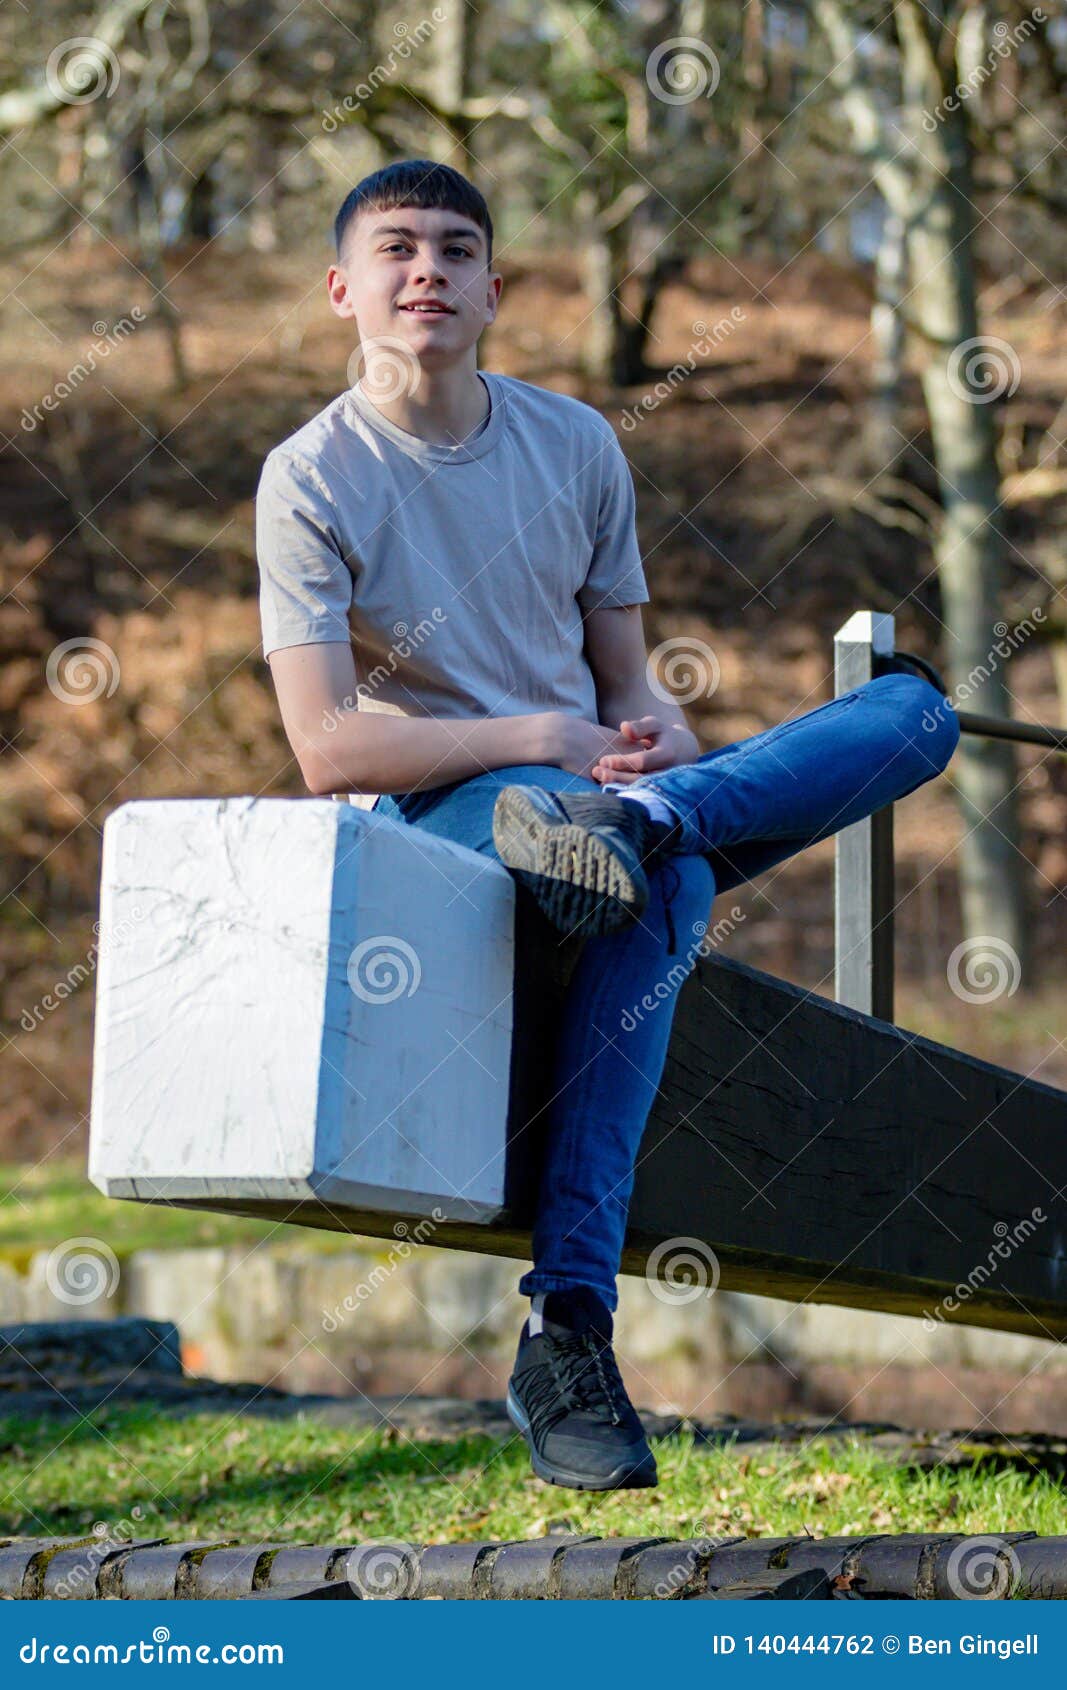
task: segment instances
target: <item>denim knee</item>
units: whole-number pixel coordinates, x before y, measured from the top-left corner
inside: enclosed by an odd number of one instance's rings
[[[891,676],[896,681],[905,683],[909,707],[915,723],[913,736],[930,768],[930,774],[943,771],[956,750],[961,734],[959,719],[948,695],[942,695],[927,678],[913,674]]]

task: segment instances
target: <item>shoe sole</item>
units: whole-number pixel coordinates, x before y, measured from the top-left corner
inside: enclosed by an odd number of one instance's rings
[[[520,786],[507,786],[498,794],[493,813],[493,840],[500,857],[535,898],[544,913],[558,930],[590,937],[616,931],[638,919],[648,904],[648,879],[639,862],[626,864],[597,833],[553,815],[530,789]]]
[[[602,1491],[626,1488],[652,1488],[658,1484],[658,1473],[654,1459],[636,1467],[622,1463],[607,1476],[584,1474],[554,1466],[542,1458],[534,1446],[528,1420],[509,1385],[506,1400],[506,1411],[510,1420],[526,1441],[534,1473],[544,1481],[557,1486],[583,1491]]]

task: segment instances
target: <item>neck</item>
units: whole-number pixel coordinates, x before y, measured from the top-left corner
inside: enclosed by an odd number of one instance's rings
[[[369,364],[359,382],[360,391],[387,419],[398,427],[426,442],[450,446],[459,444],[485,421],[490,409],[490,401],[485,385],[479,377],[472,358],[469,364],[434,370],[421,365],[417,389],[411,393],[391,394],[390,389],[396,385],[397,369],[390,359],[382,369],[376,395],[373,364]]]

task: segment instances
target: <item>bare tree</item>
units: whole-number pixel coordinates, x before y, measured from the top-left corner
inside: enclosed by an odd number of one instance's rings
[[[876,99],[865,73],[864,30],[854,11],[835,0],[812,0],[812,9],[834,56],[831,75],[859,150],[893,213],[902,221],[910,276],[905,308],[911,337],[922,353],[921,381],[929,419],[942,511],[934,543],[948,641],[947,668],[951,687],[985,673],[975,689],[973,707],[994,717],[1012,714],[1003,668],[989,663],[1005,583],[1004,544],[998,525],[1000,497],[994,414],[975,363],[981,358],[973,247],[975,216],[970,136],[961,104],[948,98],[960,74],[954,49],[965,4],[895,0],[894,13],[900,60],[900,127],[896,126]],[[1009,742],[968,737],[961,744],[953,767],[965,826],[960,865],[964,922],[968,935],[993,934],[1017,951],[1027,980],[1030,951],[1019,836],[1015,750]]]

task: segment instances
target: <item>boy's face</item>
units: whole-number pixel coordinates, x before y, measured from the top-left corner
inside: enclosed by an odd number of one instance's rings
[[[355,319],[361,341],[384,336],[402,339],[426,367],[445,367],[464,355],[495,316],[503,277],[488,269],[486,236],[480,227],[462,214],[447,209],[402,207],[384,211],[364,210],[348,224],[339,262],[328,270],[327,284],[331,305],[337,315]],[[447,310],[420,313],[410,307],[417,301],[437,302]]]

